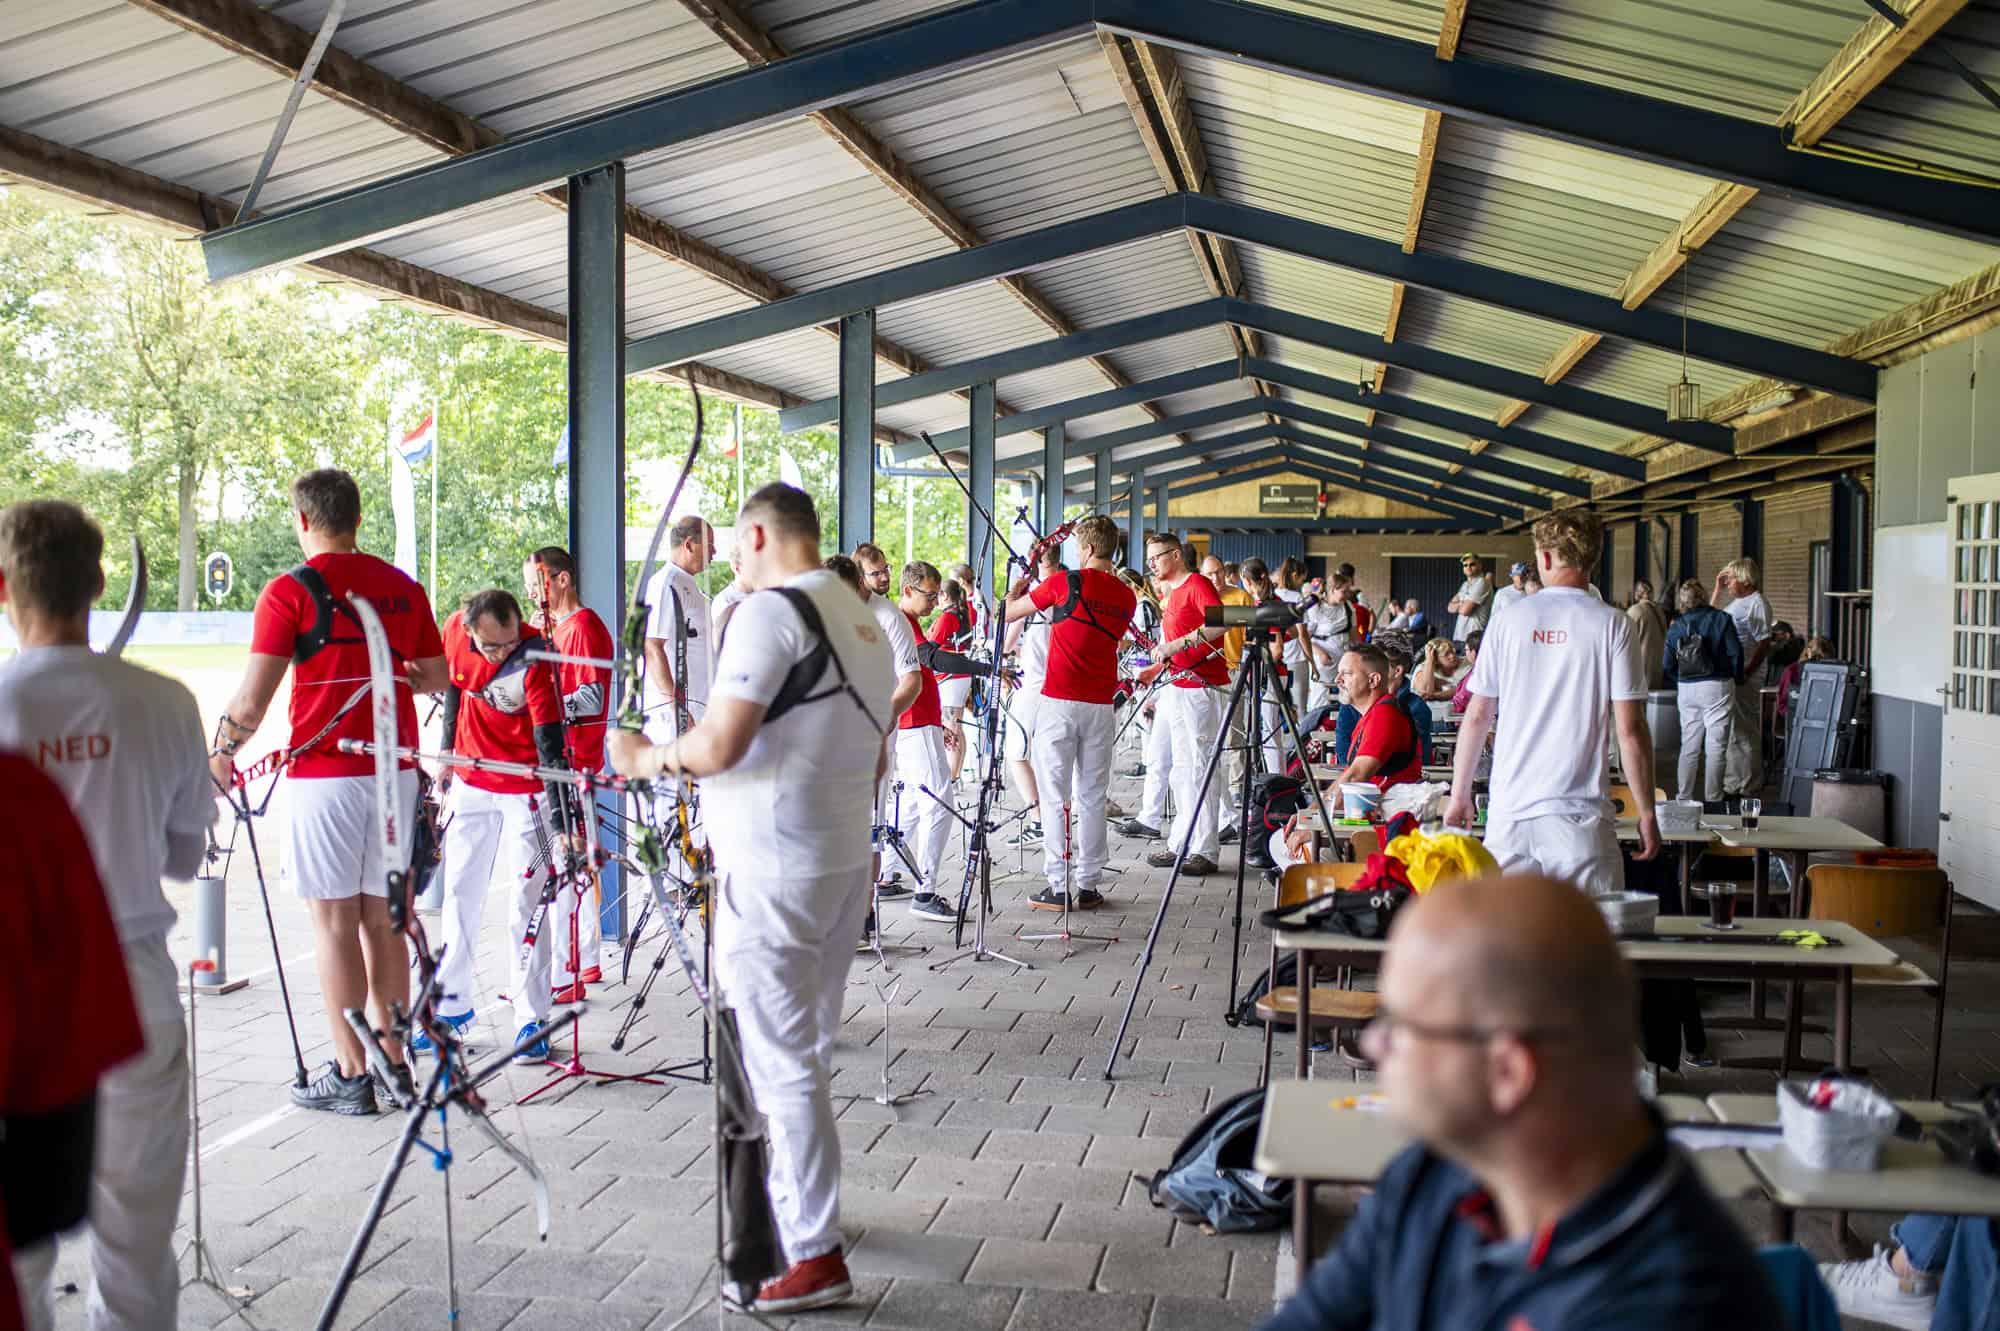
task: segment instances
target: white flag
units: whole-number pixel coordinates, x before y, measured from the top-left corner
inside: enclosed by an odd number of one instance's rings
[[[393,434],[387,449],[395,533],[394,565],[414,580],[417,576],[414,481],[410,464]],[[426,439],[423,452],[429,453],[431,441]],[[429,429],[429,419],[420,429]]]
[[[805,489],[802,473],[796,461],[789,452],[781,447],[780,452],[780,470],[783,483],[801,490]]]

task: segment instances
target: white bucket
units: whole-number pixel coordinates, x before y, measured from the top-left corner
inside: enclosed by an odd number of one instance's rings
[[[1342,815],[1348,818],[1361,818],[1380,811],[1382,804],[1382,791],[1372,783],[1341,783]]]

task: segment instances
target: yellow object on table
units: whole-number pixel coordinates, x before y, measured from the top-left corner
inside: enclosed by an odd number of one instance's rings
[[[1793,943],[1797,946],[1808,948],[1829,946],[1829,942],[1823,935],[1815,931],[1800,929],[1787,929],[1779,932],[1777,936],[1782,940]]]
[[[1426,891],[1439,882],[1478,877],[1498,872],[1498,863],[1477,837],[1448,832],[1432,834],[1419,830],[1394,839],[1383,852],[1404,862],[1411,883],[1420,892]]]

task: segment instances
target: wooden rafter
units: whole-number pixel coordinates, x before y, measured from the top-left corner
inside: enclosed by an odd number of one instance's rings
[[[980,233],[946,204],[921,178],[853,114],[838,106],[811,113],[810,117],[831,139],[961,250],[985,243]],[[753,67],[780,61],[789,53],[746,13],[729,0],[678,0],[679,4]],[[1025,276],[1014,275],[998,279],[1000,285],[1058,336],[1077,331],[1075,327]],[[1115,387],[1126,387],[1131,381],[1106,358],[1096,355],[1087,361]],[[1156,404],[1142,403],[1139,408],[1157,420],[1163,416]]]
[[[313,91],[451,156],[463,155],[502,142],[502,133],[330,44],[314,72]],[[315,35],[246,0],[127,0],[133,5],[289,79],[304,65]],[[669,262],[697,272],[760,304],[795,294],[787,283],[633,206],[625,208],[624,229],[628,242]],[[904,374],[915,374],[929,368],[928,361],[880,336],[874,345],[878,360]],[[544,203],[566,209],[567,191],[561,186],[537,192]],[[837,338],[838,328],[830,324],[821,330]]]
[[[234,203],[17,130],[0,127],[0,177],[179,233],[193,235],[229,224],[235,217]],[[370,250],[355,249],[321,257],[300,267],[383,298],[408,302],[432,312],[557,347],[567,346],[565,315]],[[801,398],[757,381],[698,362],[650,377],[683,384],[689,371],[700,388],[758,406],[780,409],[801,404]],[[880,428],[877,439],[891,443],[907,441],[898,432]]]
[[[1869,18],[1782,112],[1777,123],[1793,127],[1793,143],[1803,148],[1819,143],[1856,105],[1965,7],[1969,0],[1887,0],[1904,14],[1905,24],[1899,29],[1877,15]],[[1725,181],[1717,183],[1619,285],[1615,294],[1628,310],[1639,306],[1682,270],[1692,252],[1702,247],[1759,194],[1755,188]],[[1501,425],[1510,424],[1532,405],[1518,400],[1508,403],[1495,418]],[[1580,352],[1561,372],[1565,375],[1581,356]]]

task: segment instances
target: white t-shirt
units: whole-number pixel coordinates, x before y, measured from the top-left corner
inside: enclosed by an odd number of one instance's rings
[[[1288,667],[1301,667],[1305,664],[1306,648],[1298,642],[1297,635],[1288,631],[1283,637],[1282,662]],[[1276,597],[1295,608],[1302,604],[1302,592],[1274,586],[1272,590]]]
[[[1473,611],[1458,613],[1453,632],[1453,639],[1463,642],[1470,631],[1484,627],[1489,619],[1494,594],[1491,580],[1484,573],[1464,579],[1455,597],[1462,602],[1471,601],[1476,603]]]
[[[1018,659],[1020,671],[1019,693],[1039,696],[1047,672],[1052,626],[1048,612],[1039,610],[1028,616],[1018,645]]]
[[[897,604],[889,598],[871,592],[866,607],[885,634],[890,651],[893,671],[898,680],[905,675],[919,672],[921,667],[914,633],[910,629],[908,620]]]
[[[1646,701],[1648,686],[1629,619],[1584,590],[1551,586],[1517,603],[1488,629],[1470,679],[1470,692],[1498,699],[1501,721],[1495,740],[1490,816],[1518,819],[1552,815],[1601,815],[1609,812],[1607,763],[1614,701]]]
[[[1729,602],[1725,609],[1735,626],[1746,667],[1756,644],[1767,641],[1771,635],[1769,606],[1761,592],[1753,592]],[[1753,676],[1746,671],[1746,682],[1760,682],[1764,672],[1761,666],[1758,674]]]
[[[675,664],[677,648],[674,620],[674,598],[678,598],[686,651],[686,679],[680,681],[692,713],[698,720],[707,705],[712,673],[712,640],[709,599],[700,589],[693,576],[671,562],[655,571],[646,592],[649,610],[646,636],[663,641],[670,670]],[[657,681],[647,679],[648,706],[656,715],[667,716],[666,696],[658,690]]]
[[[714,641],[718,641],[723,635],[723,630],[734,607],[749,594],[741,579],[737,577],[717,593],[710,603],[709,612]]]
[[[812,570],[787,581],[811,597],[850,682],[867,709],[837,687],[838,675],[830,664],[811,692],[836,691],[797,705],[760,728],[742,759],[728,771],[703,779],[704,820],[722,872],[762,877],[823,875],[868,865],[876,787],[876,758],[895,719],[889,713],[895,682],[889,645],[875,618],[847,584],[826,570]],[[776,696],[789,671],[819,644],[785,598],[775,593],[742,597],[724,634],[711,697],[768,703]]]
[[[128,943],[166,933],[177,919],[160,886],[163,877],[188,878],[199,872],[208,830],[218,815],[196,700],[181,683],[130,663],[76,646],[26,649],[0,670],[0,747],[21,751],[62,788],[85,831],[121,940]]]
[[[1496,620],[1503,610],[1526,597],[1528,593],[1523,589],[1514,587],[1511,583],[1497,590],[1493,596],[1488,609],[1488,626]]]

